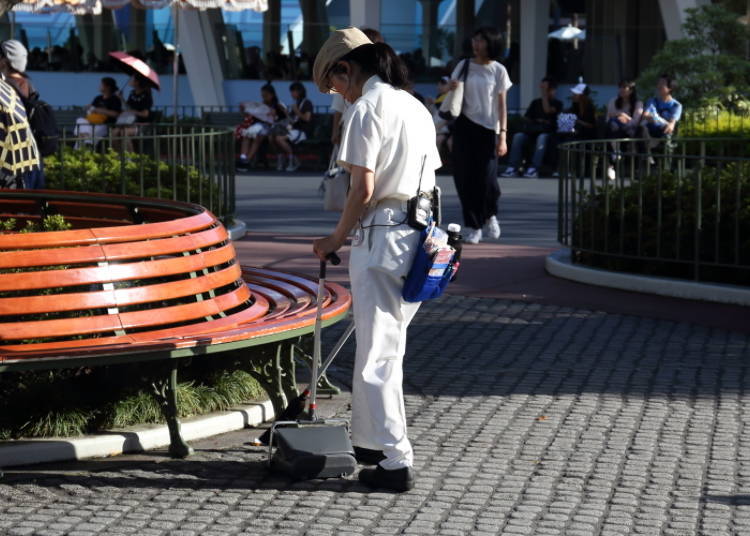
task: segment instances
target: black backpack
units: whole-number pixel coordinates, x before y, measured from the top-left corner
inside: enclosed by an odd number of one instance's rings
[[[48,156],[57,152],[59,145],[59,132],[53,109],[48,103],[40,99],[38,92],[32,92],[27,99],[22,99],[26,110],[29,124],[31,130],[37,143],[38,150],[41,156]]]

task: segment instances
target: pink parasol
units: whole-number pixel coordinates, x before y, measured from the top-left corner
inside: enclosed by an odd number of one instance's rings
[[[109,55],[119,61],[123,69],[130,74],[138,74],[147,80],[155,89],[160,90],[160,81],[156,72],[152,69],[143,61],[135,57],[123,52],[110,52]]]

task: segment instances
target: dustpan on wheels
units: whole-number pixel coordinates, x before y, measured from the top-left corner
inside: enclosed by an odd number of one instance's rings
[[[313,364],[310,385],[310,394],[308,415],[303,419],[275,422],[270,430],[269,453],[269,465],[272,471],[285,473],[297,479],[332,478],[352,475],[357,467],[349,430],[349,422],[344,419],[318,419],[316,400],[321,352],[322,309],[325,289],[326,261],[321,261],[317,297],[317,307],[314,336]],[[330,257],[332,264],[340,264],[340,259],[333,253]]]

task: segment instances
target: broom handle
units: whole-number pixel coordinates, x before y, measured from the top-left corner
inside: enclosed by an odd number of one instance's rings
[[[325,291],[325,283],[327,259],[320,261],[320,269],[317,296],[317,300],[316,317],[314,329],[314,340],[313,361],[311,383],[309,410],[309,419],[312,421],[316,420],[316,415],[317,405],[316,400],[319,369],[321,358],[321,338],[322,320],[323,302]],[[332,264],[336,265],[340,263],[340,258],[334,253],[330,253],[327,258],[331,260]]]

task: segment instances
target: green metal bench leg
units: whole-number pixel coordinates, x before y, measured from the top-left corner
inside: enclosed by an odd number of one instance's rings
[[[295,352],[296,345],[293,343],[286,342],[280,344],[279,353],[279,361],[281,376],[280,378],[283,391],[288,401],[294,400],[299,394],[299,390],[296,381],[296,375]]]
[[[246,371],[252,375],[266,392],[274,408],[275,415],[279,415],[288,405],[288,400],[285,391],[284,380],[285,372],[282,365],[283,342],[279,344],[256,347],[251,351],[258,352],[260,359],[255,359],[247,360],[251,367]]]
[[[167,377],[152,384],[154,394],[161,407],[164,416],[169,430],[170,438],[169,455],[175,458],[185,458],[195,452],[185,441],[181,435],[177,404],[177,371],[178,365],[177,361],[172,361]]]

